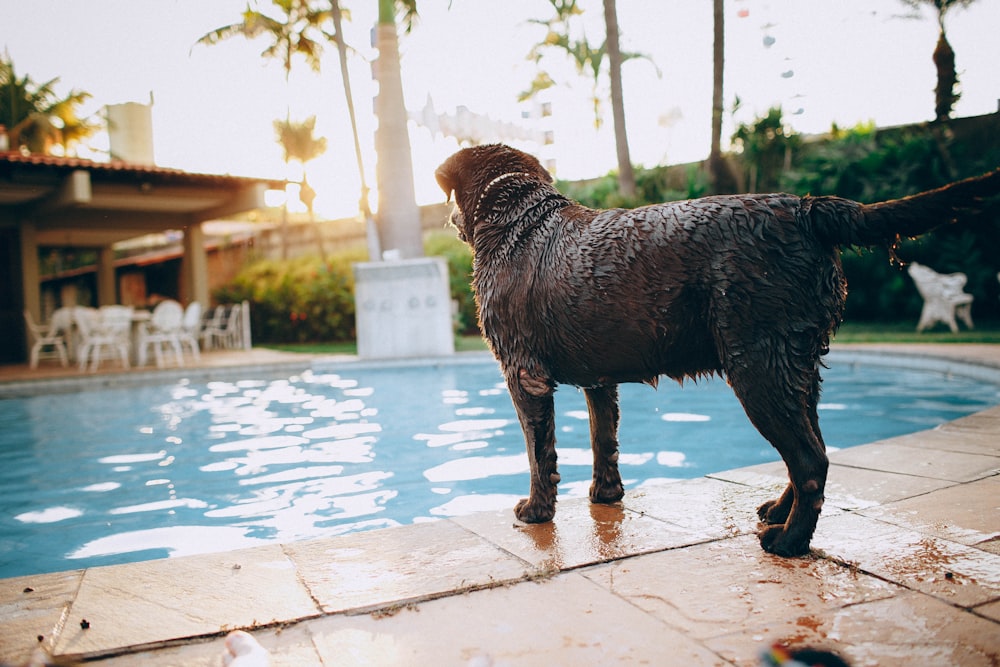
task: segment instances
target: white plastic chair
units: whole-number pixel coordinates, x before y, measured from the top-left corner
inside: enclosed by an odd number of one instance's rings
[[[227,312],[227,307],[223,305],[218,305],[203,316],[201,327],[199,334],[202,349],[208,350],[212,349],[213,337],[212,332],[223,328]]]
[[[78,337],[75,327],[74,313],[77,306],[71,306],[69,307],[59,307],[52,314],[50,321],[50,327],[61,332],[64,338],[70,364],[75,364],[76,360],[76,352]]]
[[[216,308],[214,317],[202,333],[205,349],[212,349],[217,343],[220,348],[235,349],[243,346],[243,311],[246,306],[246,301],[241,304],[221,305]]]
[[[201,333],[202,323],[202,307],[199,302],[193,301],[187,307],[184,312],[181,328],[179,334],[179,339],[182,346],[186,345],[190,348],[193,358],[197,363],[200,359],[200,353],[198,339]]]
[[[920,332],[938,322],[946,324],[954,334],[958,331],[956,316],[972,330],[971,307],[974,297],[970,294],[965,293],[963,289],[967,281],[967,276],[963,273],[940,274],[926,266],[913,262],[909,266],[908,271],[924,301],[923,309],[916,330]]]
[[[110,353],[117,353],[125,369],[129,368],[129,351],[131,344],[131,332],[133,308],[129,306],[104,306],[99,309],[75,309],[74,313],[76,325],[81,338],[78,350],[80,371],[86,370],[88,359],[91,364],[91,371],[97,371],[101,358]]]
[[[68,355],[65,335],[68,331],[67,327],[62,326],[60,322],[53,318],[48,325],[36,323],[26,308],[24,314],[25,321],[32,340],[32,345],[30,353],[30,368],[37,369],[40,358],[58,358],[63,367],[68,366]]]
[[[139,331],[137,349],[138,365],[143,366],[147,361],[148,347],[153,347],[157,367],[161,369],[164,365],[163,344],[170,344],[174,351],[177,366],[183,366],[183,359],[181,343],[181,334],[184,317],[184,310],[179,302],[172,300],[161,301],[153,310],[149,322],[142,325]]]

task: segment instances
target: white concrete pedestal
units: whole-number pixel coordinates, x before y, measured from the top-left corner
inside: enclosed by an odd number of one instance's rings
[[[359,357],[366,359],[392,359],[450,355],[454,353],[454,338],[447,264],[442,257],[421,258],[354,264],[357,344]]]

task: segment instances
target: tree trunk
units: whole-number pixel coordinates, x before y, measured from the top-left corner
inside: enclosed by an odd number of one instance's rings
[[[359,211],[366,228],[366,237],[368,241],[368,251],[370,261],[378,261],[381,257],[381,251],[378,241],[378,237],[369,202],[369,188],[367,184],[354,103],[347,62],[346,44],[343,39],[342,26],[342,12],[339,0],[332,0],[331,5],[344,92],[351,126],[357,167],[359,172],[360,186]]]
[[[724,0],[713,0],[713,86],[712,109],[711,143],[709,159],[709,173],[712,184],[712,191],[716,193],[727,193],[735,191],[735,184],[721,153],[721,143],[723,112],[724,54]]]
[[[933,59],[937,73],[937,83],[935,91],[935,118],[939,121],[948,120],[953,107],[958,98],[953,89],[957,83],[957,76],[955,68],[955,54],[946,37],[942,26],[936,47],[933,53]]]
[[[632,199],[636,196],[635,178],[631,162],[626,129],[621,74],[622,59],[619,46],[619,35],[616,10],[616,0],[603,0],[606,29],[606,46],[610,69],[611,97],[617,156],[619,188],[623,198]]]
[[[376,29],[376,44],[379,54],[374,64],[375,77],[379,85],[379,92],[375,99],[375,110],[378,121],[375,140],[377,158],[376,177],[378,192],[378,225],[381,247],[386,251],[397,251],[401,258],[422,257],[423,252],[419,210],[415,201],[412,161],[407,124],[408,120],[403,96],[397,32],[394,17],[394,3],[390,0],[380,0],[379,22]]]
[[[305,172],[303,163],[303,177],[300,187],[299,199],[307,206],[309,227],[313,230],[318,252],[322,263],[327,266],[327,258],[321,225],[316,220],[313,206],[316,194],[315,190],[309,185]]]

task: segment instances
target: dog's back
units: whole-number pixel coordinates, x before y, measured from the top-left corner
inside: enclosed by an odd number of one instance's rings
[[[742,347],[747,339],[806,332],[823,341],[840,320],[846,293],[838,256],[829,246],[816,240],[799,218],[800,198],[786,195],[716,197],[654,205],[632,210],[591,210],[566,200],[563,207],[543,213],[545,219],[530,221],[531,234],[507,235],[503,253],[482,253],[477,263],[503,255],[504,261],[476,272],[489,277],[488,284],[476,284],[486,335],[517,338],[496,342],[503,349],[524,345],[546,361],[555,381],[583,386],[624,381],[654,382],[659,375],[679,378],[723,371],[726,356]],[[494,325],[493,319],[511,320],[520,319],[519,327]],[[516,311],[503,306],[518,303]]]

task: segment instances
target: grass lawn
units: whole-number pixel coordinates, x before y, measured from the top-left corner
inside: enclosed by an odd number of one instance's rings
[[[955,335],[942,325],[937,325],[934,329],[916,334],[914,322],[891,323],[855,322],[845,322],[840,328],[833,343],[1000,343],[1000,321],[976,322],[976,328],[970,331],[963,328]],[[356,344],[352,341],[339,343],[273,344],[259,344],[260,347],[278,350],[314,354],[356,354]],[[455,339],[456,351],[484,351],[488,348],[479,336],[462,336]]]
[[[933,328],[920,333],[915,330],[915,322],[888,323],[876,322],[848,322],[842,324],[834,339],[834,343],[1000,343],[1000,321],[979,321],[974,330],[967,330],[961,325],[958,333],[952,333],[944,325],[938,324]]]

